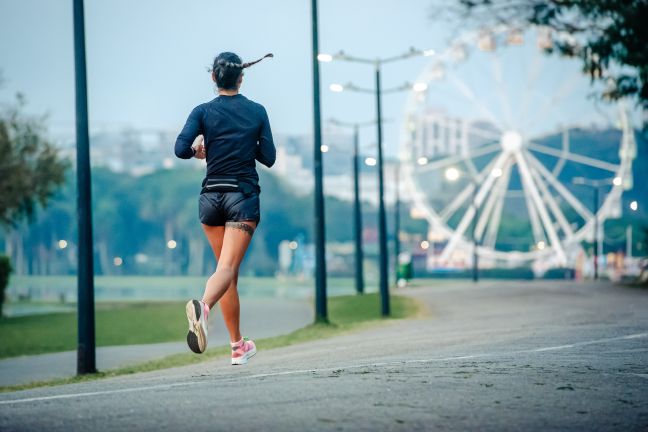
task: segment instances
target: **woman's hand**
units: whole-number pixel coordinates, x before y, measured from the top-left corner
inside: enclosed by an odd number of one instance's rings
[[[205,144],[200,144],[199,146],[195,147],[195,155],[194,157],[198,159],[205,159],[206,157],[206,151],[204,145]]]
[[[203,135],[198,135],[192,146],[194,150],[194,157],[198,159],[205,159],[206,157],[206,152],[204,144],[204,139]]]

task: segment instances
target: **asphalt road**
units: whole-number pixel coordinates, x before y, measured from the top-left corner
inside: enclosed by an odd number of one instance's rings
[[[270,298],[262,299],[241,297],[241,328],[245,335],[252,334],[260,338],[287,334],[312,322],[313,314],[311,303],[300,299]],[[55,353],[15,357],[0,360],[0,386],[9,386],[51,379],[73,377],[76,373],[77,351],[67,351]],[[98,347],[96,353],[97,367],[101,370],[113,369],[162,358],[166,356],[187,351],[186,336],[186,328],[178,328],[178,342],[173,342],[150,344]],[[229,335],[223,321],[219,310],[210,315],[209,343],[212,347],[228,345]],[[186,308],[182,304],[177,313],[184,318]]]
[[[603,283],[568,284],[559,282],[483,282],[476,286],[468,283],[439,288],[410,289],[406,292],[428,304],[430,318],[400,321],[330,339],[273,350],[262,350],[246,367],[230,367],[225,359],[188,367],[72,385],[0,394],[0,431],[27,430],[131,430],[190,431],[387,430],[501,430],[620,431],[648,430],[648,291],[618,287]]]

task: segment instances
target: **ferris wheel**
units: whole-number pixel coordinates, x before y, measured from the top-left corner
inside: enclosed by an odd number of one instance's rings
[[[402,123],[399,154],[405,184],[416,214],[429,222],[429,240],[439,246],[431,258],[434,266],[455,266],[470,260],[470,251],[475,243],[481,260],[513,264],[540,260],[561,266],[572,262],[583,241],[592,237],[598,221],[619,216],[621,193],[632,186],[632,162],[637,153],[630,112],[623,102],[601,106],[589,97],[594,89],[577,61],[548,56],[541,51],[551,46],[552,36],[546,29],[538,28],[527,32],[501,27],[494,30],[468,33],[456,39],[424,68],[408,98]],[[574,184],[577,177],[594,178],[602,187],[602,199],[595,205],[589,197],[593,192]]]

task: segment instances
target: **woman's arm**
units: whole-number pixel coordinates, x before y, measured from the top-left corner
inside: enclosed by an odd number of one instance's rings
[[[256,154],[256,159],[265,166],[270,167],[275,163],[276,157],[276,152],[269,121],[267,113],[265,109],[261,106],[262,112],[262,123],[258,143]]]
[[[185,125],[177,138],[175,145],[175,154],[178,158],[189,159],[193,157],[196,153],[195,149],[192,146],[197,136],[203,133],[202,110],[200,106],[193,109],[188,118]]]

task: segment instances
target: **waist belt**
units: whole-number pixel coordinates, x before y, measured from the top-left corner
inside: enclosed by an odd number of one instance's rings
[[[260,193],[260,186],[251,180],[217,176],[208,176],[203,180],[201,194],[209,192],[240,192],[244,194]]]

